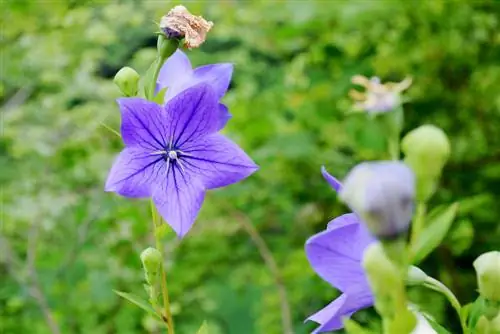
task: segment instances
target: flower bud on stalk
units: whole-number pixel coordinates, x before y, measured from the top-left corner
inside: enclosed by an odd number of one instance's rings
[[[115,76],[113,81],[120,90],[124,96],[128,97],[132,97],[137,95],[138,90],[138,86],[140,78],[139,74],[133,69],[129,67],[122,67]]]
[[[433,125],[423,125],[409,132],[402,140],[402,150],[405,155],[405,162],[412,168],[416,175],[417,179],[417,187],[416,196],[418,201],[426,202],[436,190],[437,183],[443,168],[449,157],[451,152],[449,140],[444,132],[439,128]]]
[[[500,251],[491,251],[481,255],[474,261],[473,265],[476,271],[480,296],[481,295],[485,300],[485,306],[486,306],[484,315],[490,320],[500,315]]]
[[[142,252],[140,257],[143,265],[146,280],[149,285],[154,286],[158,280],[160,274],[162,261],[162,257],[160,252],[156,248],[149,247]]]
[[[401,162],[379,161],[362,163],[353,168],[347,176],[340,194],[340,199],[359,215],[366,224],[371,233],[380,240],[394,240],[407,232],[413,212],[414,191],[414,176],[410,168]]]
[[[363,259],[363,267],[365,271],[375,298],[375,307],[377,311],[383,318],[385,331],[389,333],[399,333],[410,333],[415,327],[417,322],[414,314],[408,308],[406,300],[405,283],[404,279],[401,275],[401,271],[391,262],[381,243],[372,243],[365,251]]]

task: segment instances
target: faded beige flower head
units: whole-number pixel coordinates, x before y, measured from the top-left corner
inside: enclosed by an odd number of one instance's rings
[[[162,17],[160,23],[160,28],[167,38],[184,38],[184,43],[187,48],[197,48],[205,41],[207,32],[212,28],[213,23],[202,18],[204,17],[192,15],[183,5],[178,5],[170,10],[167,14]]]
[[[380,113],[393,110],[401,104],[401,93],[405,90],[409,88],[412,82],[412,78],[407,78],[398,83],[389,82],[384,84],[381,83],[379,77],[373,77],[369,79],[367,77],[360,75],[356,75],[351,78],[352,83],[361,86],[365,88],[365,92],[363,93],[353,89],[349,93],[350,97],[355,101],[355,109],[373,113]]]

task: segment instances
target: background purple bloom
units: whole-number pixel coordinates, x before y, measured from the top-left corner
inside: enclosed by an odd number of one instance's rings
[[[239,181],[256,171],[258,167],[238,146],[225,137],[217,133],[219,122],[218,105],[216,92],[208,84],[199,84],[183,91],[168,101],[164,106],[139,98],[123,98],[118,100],[122,116],[121,134],[126,146],[116,160],[108,176],[105,189],[127,197],[152,197],[157,209],[168,224],[175,230],[179,237],[183,237],[190,229],[195,220],[203,202],[206,190],[228,185]]]
[[[305,246],[306,254],[311,265],[318,275],[342,292],[341,296],[319,311],[306,319],[314,321],[321,325],[313,333],[319,333],[327,331],[337,330],[343,327],[342,318],[349,317],[354,313],[359,310],[373,305],[373,296],[361,264],[364,251],[369,244],[375,241],[357,215],[353,213],[340,216],[329,223],[326,230],[313,236],[307,241]],[[323,167],[322,174],[330,185],[337,191],[341,190],[342,186],[339,181],[329,174]]]
[[[165,103],[184,90],[195,85],[202,83],[210,85],[214,91],[218,101],[224,96],[229,86],[231,80],[233,69],[233,65],[229,63],[223,63],[201,66],[193,70],[189,59],[184,52],[178,49],[173,55],[168,58],[162,67],[157,80],[157,90],[167,88],[165,95]],[[219,122],[217,128],[221,130],[232,116],[224,104],[218,103]]]

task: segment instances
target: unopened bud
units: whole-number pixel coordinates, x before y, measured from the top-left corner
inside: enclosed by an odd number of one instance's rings
[[[396,238],[407,231],[410,223],[413,212],[414,195],[415,189],[413,171],[402,162],[379,161],[362,163],[352,169],[347,176],[340,194],[340,199],[359,215],[366,224],[371,233],[376,237],[383,240]]]
[[[473,265],[476,271],[479,290],[480,295],[488,301],[500,304],[500,251],[491,251],[481,255],[474,261]]]
[[[442,170],[450,155],[451,150],[449,141],[443,130],[433,125],[424,125],[411,131],[402,140],[401,148],[405,155],[405,161],[414,171],[417,177],[417,200],[426,201],[434,192]]]
[[[364,253],[362,265],[367,276],[371,288],[375,297],[375,306],[377,310],[381,315],[390,317],[394,316],[397,311],[398,305],[399,294],[404,293],[404,284],[400,276],[400,273],[396,266],[390,261],[381,243],[377,242],[368,246]]]
[[[420,285],[424,284],[427,280],[429,276],[422,270],[419,268],[415,266],[410,266],[408,272],[407,281],[405,282],[409,285]]]
[[[161,60],[165,60],[171,56],[177,49],[179,45],[179,40],[175,39],[168,39],[163,35],[159,35],[158,37],[157,44],[157,48],[159,57]]]
[[[142,262],[146,281],[151,285],[155,285],[159,276],[161,269],[162,260],[162,256],[160,252],[155,248],[149,247],[142,252],[140,257]]]
[[[138,73],[133,69],[129,67],[122,67],[115,76],[113,81],[124,95],[128,97],[136,96],[137,94],[140,77]]]

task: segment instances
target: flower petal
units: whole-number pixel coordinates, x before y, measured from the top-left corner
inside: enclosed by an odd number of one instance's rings
[[[345,293],[324,308],[307,319],[318,323],[321,325],[312,333],[319,333],[337,330],[343,328],[343,318],[347,318],[352,316],[352,314],[362,309],[372,306],[374,302],[370,289],[362,289]]]
[[[162,157],[147,154],[143,149],[136,147],[131,148],[125,148],[117,157],[108,175],[105,187],[105,191],[110,191],[115,192],[123,196],[135,198],[148,197],[151,195],[151,185],[156,183],[161,172],[162,166],[164,165]]]
[[[202,66],[195,69],[193,73],[194,80],[199,83],[208,83],[215,91],[217,98],[220,99],[224,96],[227,91],[229,87],[232,75],[233,69],[233,64],[229,63],[221,63],[215,64]]]
[[[117,100],[122,115],[121,134],[125,145],[130,146],[139,146],[147,150],[159,150],[164,148],[166,141],[165,135],[167,127],[167,115],[160,105],[141,98],[121,98]]]
[[[324,166],[322,166],[321,170],[322,174],[325,179],[336,192],[338,192],[342,189],[342,185],[340,181],[339,181],[334,177],[330,174],[329,174]]]
[[[196,218],[204,200],[205,190],[201,182],[195,178],[188,172],[183,172],[179,167],[170,166],[164,181],[159,183],[154,187],[152,197],[158,211],[163,218],[174,230],[180,239],[184,237],[191,228]]]
[[[193,141],[199,138],[216,132],[219,122],[218,102],[213,90],[208,84],[199,84],[188,89],[178,94],[165,105],[165,108],[169,118],[169,130],[168,128],[169,137],[174,141],[173,146],[177,149],[182,149],[183,145],[189,141]]]
[[[229,112],[228,108],[223,104],[219,103],[219,122],[217,128],[217,130],[219,130],[223,129],[232,116]]]
[[[214,134],[186,144],[181,150],[187,155],[182,158],[186,168],[200,179],[207,189],[211,189],[226,186],[230,184],[235,183],[247,177],[256,171],[258,167],[252,160],[243,150],[230,140],[224,136],[219,134]]]
[[[159,74],[157,82],[160,89],[167,87],[170,89],[175,86],[180,86],[180,84],[187,80],[191,79],[192,74],[193,70],[189,59],[185,53],[178,49],[165,61],[162,67]]]
[[[313,236],[307,241],[305,246],[306,254],[311,265],[318,275],[331,284],[343,292],[358,286],[367,286],[368,283],[361,265],[362,256],[365,249],[374,239],[369,234],[364,226],[354,214],[347,214],[337,218],[329,224],[329,229]]]

